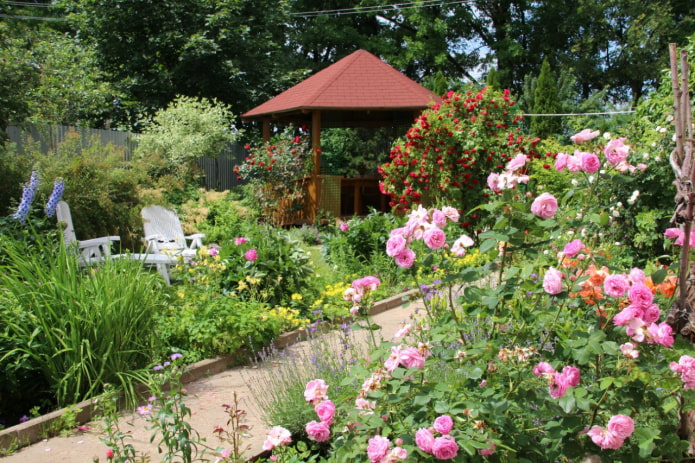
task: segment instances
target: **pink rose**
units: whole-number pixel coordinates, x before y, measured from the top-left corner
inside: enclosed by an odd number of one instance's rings
[[[604,289],[607,295],[616,298],[622,297],[626,293],[630,287],[629,281],[625,275],[621,274],[612,274],[605,278],[604,283]]]
[[[436,226],[440,228],[444,228],[445,227],[447,218],[443,211],[439,210],[434,210],[432,213],[432,223]]]
[[[451,417],[447,415],[443,415],[436,418],[433,425],[434,429],[441,434],[445,435],[450,433],[453,427],[453,421]]]
[[[575,387],[579,384],[580,380],[580,372],[578,368],[573,366],[565,366],[562,371],[562,374],[565,376],[568,386]]]
[[[659,324],[653,323],[648,326],[647,330],[648,338],[648,343],[653,344],[659,344],[665,347],[670,347],[673,345],[674,341],[672,328],[665,322]]]
[[[633,419],[628,416],[624,415],[613,415],[610,419],[607,425],[607,430],[614,433],[621,439],[625,439],[631,436],[635,429]]]
[[[389,257],[395,257],[405,249],[407,245],[406,239],[402,235],[393,235],[387,240],[386,247],[386,252]]]
[[[626,307],[613,318],[613,322],[616,326],[620,326],[627,325],[631,320],[636,319],[641,319],[643,313],[642,309],[632,305]]]
[[[308,436],[313,439],[317,442],[324,442],[328,440],[330,436],[330,431],[329,424],[325,422],[321,422],[311,421],[305,425],[305,430]]]
[[[285,445],[291,443],[291,436],[290,432],[286,429],[280,426],[275,426],[266,432],[267,437],[263,444],[263,450],[268,451],[273,449],[278,446]]]
[[[329,386],[321,379],[316,379],[308,382],[305,388],[304,396],[307,402],[321,401],[327,399],[327,390]]]
[[[409,268],[413,265],[416,255],[414,251],[408,248],[407,248],[398,253],[395,257],[395,262],[399,267],[404,268]]]
[[[558,208],[558,203],[555,197],[551,194],[546,192],[538,196],[533,202],[531,206],[531,212],[535,215],[543,219],[547,219],[552,218],[555,214]]]
[[[549,387],[549,391],[552,398],[556,399],[564,397],[567,391],[570,386],[568,377],[562,373],[558,373],[556,372],[553,378],[553,383]]]
[[[577,255],[581,251],[586,247],[580,239],[575,239],[565,245],[563,252],[567,257],[571,258]]]
[[[639,357],[639,353],[636,349],[634,344],[630,342],[628,342],[621,345],[620,349],[623,355],[628,358],[635,359]]]
[[[335,406],[333,402],[329,400],[325,400],[315,404],[314,408],[317,415],[321,421],[326,423],[330,426],[333,422],[334,416],[336,410]]]
[[[605,428],[597,426],[593,426],[587,433],[591,438],[594,443],[603,449],[617,449],[623,444],[624,440],[620,438],[614,433],[610,431]]]
[[[558,270],[552,267],[549,267],[544,276],[543,283],[543,287],[546,292],[551,295],[559,294],[562,290],[562,273]]]
[[[258,258],[258,254],[256,250],[255,249],[251,249],[246,252],[244,257],[248,260],[252,262],[256,260]]]
[[[490,173],[487,179],[487,184],[490,189],[494,192],[498,194],[502,192],[502,188],[500,184],[500,175],[497,173]]]
[[[380,285],[380,281],[377,277],[373,276],[366,276],[362,278],[357,279],[352,282],[352,287],[357,290],[361,289],[364,290],[368,290],[372,291],[377,289]]]
[[[646,279],[644,272],[641,269],[637,268],[632,268],[629,274],[629,278],[630,282],[634,284],[637,283],[644,283]]]
[[[341,231],[344,232],[348,231],[349,227],[349,225],[345,222],[340,221],[340,226],[339,226]]]
[[[407,368],[416,368],[420,369],[424,368],[425,359],[416,347],[408,346],[401,350],[399,356],[399,360],[400,364]]]
[[[631,303],[632,304],[640,308],[646,308],[650,306],[653,302],[653,294],[649,288],[645,284],[641,283],[636,283],[631,286],[628,291],[628,297]]]
[[[407,458],[408,454],[407,450],[401,447],[397,446],[392,449],[381,461],[383,463],[394,463],[400,460],[404,460]]]
[[[555,373],[554,368],[547,362],[541,362],[533,368],[533,374],[537,377],[552,377]]]
[[[567,168],[569,172],[573,173],[577,173],[582,171],[581,155],[579,151],[575,151],[573,155],[567,157]]]
[[[456,458],[457,454],[459,448],[455,441],[450,437],[443,436],[435,438],[432,448],[432,453],[437,459],[442,460],[446,460]]]
[[[432,433],[429,429],[424,428],[420,428],[415,435],[415,442],[418,447],[424,452],[428,453],[432,453],[432,448],[435,439]]]
[[[554,167],[556,171],[561,171],[567,167],[569,155],[565,153],[558,153],[555,160]]]
[[[575,143],[581,143],[592,139],[600,135],[600,131],[592,131],[589,129],[585,129],[569,138]]]
[[[581,158],[582,170],[587,173],[592,174],[598,171],[601,167],[601,163],[597,155],[593,153],[583,152]]]
[[[466,253],[466,248],[470,247],[474,245],[474,241],[469,237],[465,235],[462,235],[454,242],[451,248],[451,252],[458,257],[463,257]]]
[[[519,169],[525,165],[528,159],[526,155],[522,154],[518,154],[511,161],[510,160],[506,166],[506,170],[511,171],[515,171]]]
[[[496,448],[496,446],[493,442],[488,440],[489,447],[485,449],[479,449],[478,452],[481,456],[487,457],[492,455],[494,452]]]
[[[423,239],[425,243],[430,249],[435,250],[440,248],[446,244],[446,236],[444,232],[438,227],[433,226],[426,230],[423,236]]]
[[[384,367],[387,371],[391,372],[395,370],[398,366],[400,362],[401,349],[400,346],[391,346],[391,353],[389,357],[385,362]]]
[[[458,222],[459,218],[460,217],[459,212],[456,208],[449,206],[444,206],[443,208],[442,206],[442,211],[447,218],[448,219],[453,222]]]
[[[625,145],[624,142],[626,138],[611,139],[606,145],[604,149],[604,154],[606,157],[608,163],[613,166],[620,164],[627,159],[629,152],[629,145]]]
[[[695,388],[695,358],[687,355],[680,356],[678,363],[672,361],[669,366],[672,371],[680,374],[681,379],[684,384],[684,389],[690,389]]]
[[[370,459],[372,463],[378,463],[387,455],[391,443],[389,439],[381,436],[376,436],[368,440],[367,454]]]
[[[648,307],[644,309],[642,313],[642,318],[646,324],[650,324],[655,322],[659,319],[661,314],[660,309],[657,304],[653,304]]]
[[[248,239],[244,237],[237,237],[234,242],[236,246],[243,244],[248,241]]]

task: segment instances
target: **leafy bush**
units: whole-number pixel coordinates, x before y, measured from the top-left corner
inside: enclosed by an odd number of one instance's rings
[[[396,141],[392,149],[389,162],[380,167],[382,192],[391,196],[390,205],[403,211],[417,204],[429,205],[444,204],[456,207],[464,214],[470,214],[463,222],[464,227],[478,222],[480,212],[469,212],[481,203],[487,195],[485,180],[490,172],[501,170],[507,162],[522,152],[535,157],[534,147],[537,140],[531,140],[520,133],[521,116],[512,114],[514,104],[507,89],[501,93],[487,87],[475,94],[470,91],[465,95],[449,92],[442,101],[421,114],[406,135],[405,140]]]

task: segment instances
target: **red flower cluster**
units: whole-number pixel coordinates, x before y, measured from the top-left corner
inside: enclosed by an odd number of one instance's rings
[[[464,95],[452,91],[444,96],[441,103],[435,104],[420,115],[402,140],[394,146],[390,154],[390,161],[378,168],[383,180],[380,184],[381,192],[390,196],[390,206],[403,210],[411,208],[413,204],[445,203],[455,205],[464,213],[479,204],[485,196],[485,179],[490,172],[503,169],[506,163],[520,153],[538,157],[533,149],[538,140],[521,136],[519,124],[522,118],[511,113],[511,109],[516,103],[510,99],[510,91],[498,92],[487,87],[477,93],[469,92]]]

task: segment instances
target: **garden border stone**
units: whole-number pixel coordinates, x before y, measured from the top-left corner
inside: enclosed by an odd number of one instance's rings
[[[70,407],[54,411],[0,431],[0,449],[19,448],[33,444],[47,438],[52,428],[60,424],[61,417],[69,410],[76,410],[75,422],[80,425],[93,420],[95,413],[98,397],[83,401]],[[247,363],[250,355],[247,351],[226,355],[200,361],[188,366],[181,379],[182,383],[190,383],[202,378],[220,373],[230,368]],[[375,303],[370,310],[370,315],[375,315],[402,305],[411,300],[414,295],[418,294],[420,290],[412,289]],[[303,329],[284,333],[274,340],[274,345],[278,348],[284,348],[306,339],[307,331]]]

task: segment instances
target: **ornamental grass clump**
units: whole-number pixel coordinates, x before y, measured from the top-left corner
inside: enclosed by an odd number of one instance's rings
[[[340,382],[315,372],[286,399],[304,406],[304,430],[292,430],[291,439],[330,449],[324,461],[369,461],[373,463],[400,461],[579,461],[589,457],[606,461],[680,461],[688,457],[689,442],[681,434],[681,412],[695,408],[695,368],[690,341],[676,336],[664,316],[673,299],[672,270],[654,261],[641,268],[620,266],[620,246],[606,240],[619,218],[594,200],[607,182],[638,181],[646,166],[637,163],[627,141],[596,137],[591,130],[575,136],[576,153],[560,156],[555,168],[573,174],[563,196],[544,191],[531,170],[521,171],[528,159],[513,156],[498,175],[506,181],[489,181],[490,202],[482,206],[494,219],[490,228],[473,239],[452,230],[456,218],[440,219],[446,209],[415,207],[404,226],[391,231],[387,251],[397,264],[415,277],[421,267],[436,265],[442,273],[435,297],[426,298],[432,287],[422,292],[426,315],[409,321],[394,342],[382,342]],[[485,257],[469,268],[449,263],[474,252]],[[330,412],[322,417],[315,408],[330,399]],[[307,404],[306,391],[323,391]],[[337,392],[345,384],[358,385],[354,389]],[[529,177],[508,181],[518,175]]]

